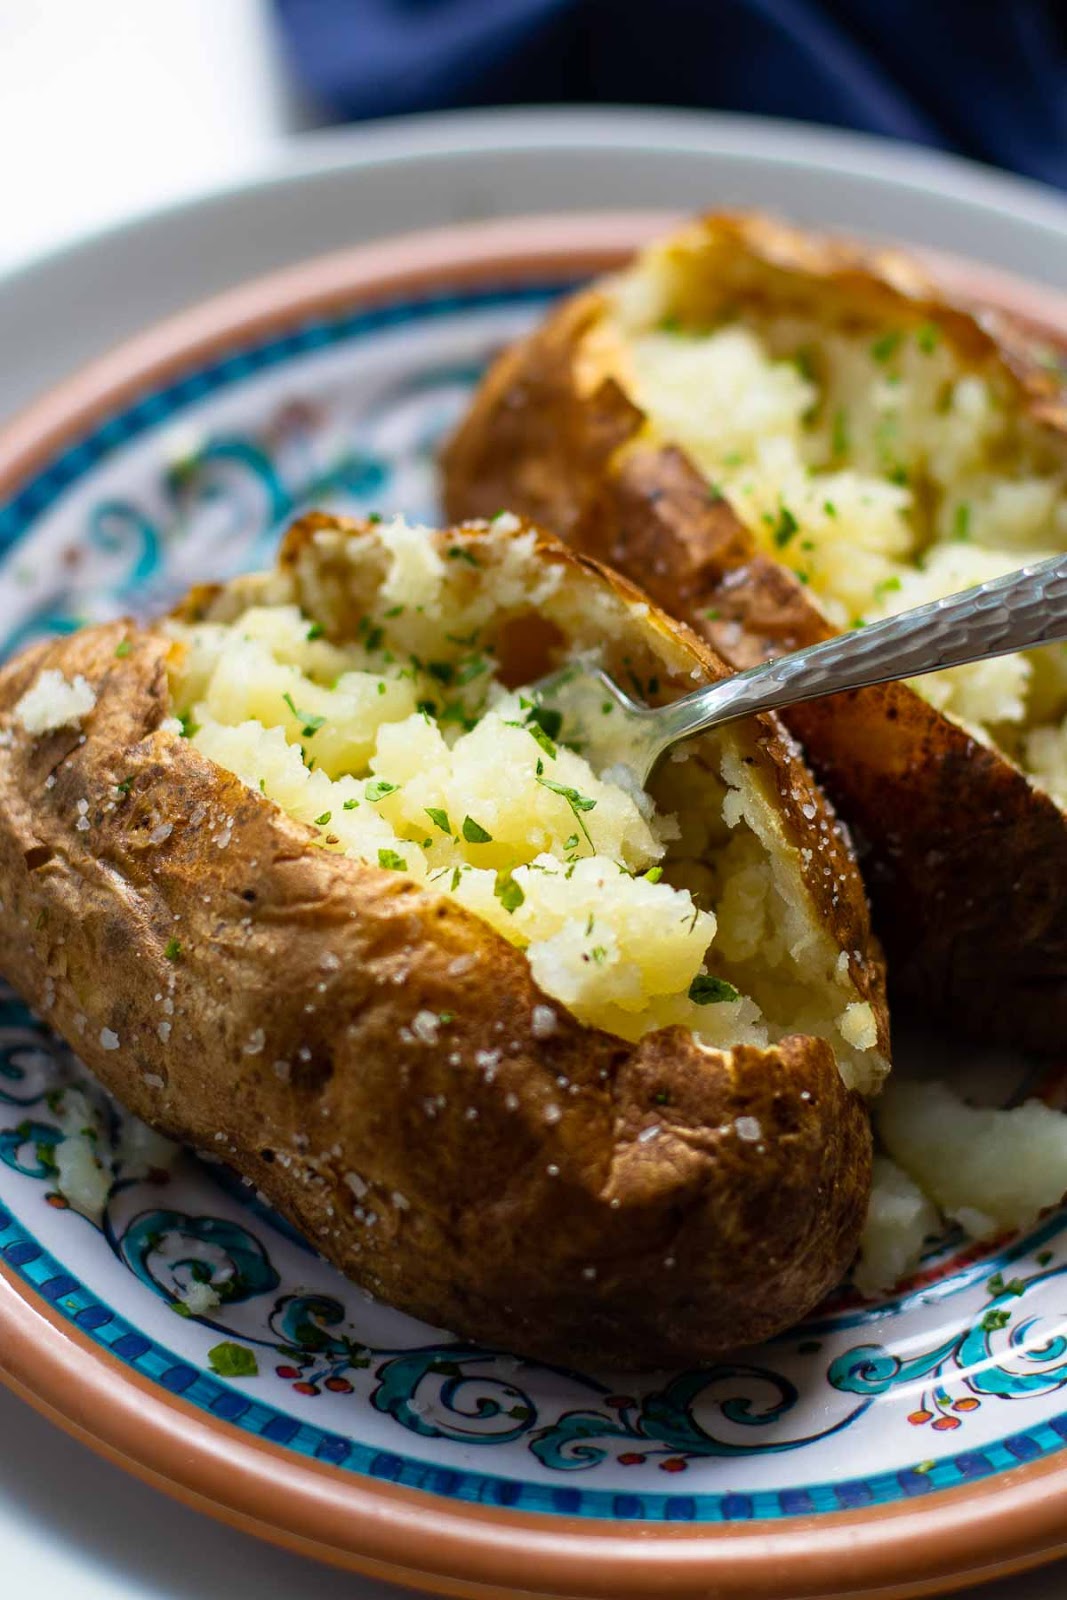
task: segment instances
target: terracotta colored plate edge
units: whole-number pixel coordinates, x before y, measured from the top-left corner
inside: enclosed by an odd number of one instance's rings
[[[965,1582],[1021,1570],[1067,1550],[1067,1467],[1054,1458],[917,1501],[751,1526],[634,1524],[529,1514],[455,1502],[304,1460],[201,1413],[99,1350],[0,1263],[0,1379],[84,1443],[171,1495],[232,1525],[333,1564],[475,1600],[520,1593],[611,1600],[659,1599],[666,1582],[678,1600],[714,1593],[720,1600],[771,1600],[878,1595],[885,1600],[942,1592]],[[634,247],[672,225],[674,213],[636,212],[518,219],[429,231],[330,254],[242,286],[169,319],[89,364],[18,415],[0,432],[0,495],[7,496],[61,445],[136,395],[226,347],[235,347],[303,317],[357,302],[371,304],[432,288],[576,277],[618,265]],[[1067,330],[1067,299],[989,268],[925,252],[947,288]]]

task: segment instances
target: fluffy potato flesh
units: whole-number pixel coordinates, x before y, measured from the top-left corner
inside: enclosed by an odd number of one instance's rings
[[[460,903],[524,953],[538,987],[582,1022],[630,1040],[675,1024],[709,1048],[769,1044],[797,1031],[829,1040],[846,1083],[870,1091],[885,1072],[874,1008],[854,990],[848,958],[816,925],[793,859],[772,844],[743,762],[727,744],[702,746],[665,765],[645,794],[611,764],[610,708],[604,708],[604,736],[572,749],[567,733],[539,713],[529,681],[517,684],[500,624],[521,591],[506,564],[489,586],[469,570],[477,558],[466,545],[453,559],[436,551],[426,532],[396,520],[378,530],[386,565],[369,608],[340,628],[328,602],[315,614],[293,603],[253,604],[221,619],[173,622],[172,699],[187,736],[198,750],[313,830],[319,847],[398,873]],[[551,627],[551,583],[538,598]],[[524,552],[521,536],[512,551],[516,569]],[[558,639],[573,620],[559,615]]]
[[[591,349],[646,414],[649,437],[679,445],[729,502],[763,552],[792,569],[834,626],[847,629],[937,599],[1067,549],[1067,484],[1062,455],[1012,401],[1004,372],[970,362],[941,329],[902,300],[885,321],[831,326],[783,297],[731,303],[731,286],[695,266],[683,247],[653,249],[618,283]],[[1063,805],[1067,799],[1067,647],[1061,645],[960,667],[914,681],[914,687],[938,708],[1005,751]]]

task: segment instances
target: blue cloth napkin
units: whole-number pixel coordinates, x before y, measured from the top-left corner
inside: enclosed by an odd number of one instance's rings
[[[884,134],[956,151],[1067,188],[1067,0],[572,0],[275,0],[291,64],[305,91],[329,116],[345,120],[451,107],[552,102],[634,103],[726,109],[806,120]]]

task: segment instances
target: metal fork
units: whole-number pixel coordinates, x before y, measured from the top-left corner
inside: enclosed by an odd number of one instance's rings
[[[612,715],[610,733],[612,750],[644,785],[660,758],[677,743],[742,717],[888,681],[903,679],[1067,639],[1067,556],[1060,556],[767,662],[700,689],[668,705],[654,708],[631,699],[602,669],[575,662],[539,681],[534,690],[540,709],[559,713],[596,743],[595,730],[608,703],[623,714],[624,722]]]

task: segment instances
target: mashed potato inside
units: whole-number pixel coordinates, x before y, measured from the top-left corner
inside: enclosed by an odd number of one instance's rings
[[[231,618],[170,625],[177,642],[171,688],[184,733],[200,751],[313,830],[320,847],[400,874],[461,903],[525,953],[538,986],[583,1021],[628,1039],[676,1023],[710,1046],[766,1042],[803,1030],[831,1039],[844,1074],[868,1084],[883,1072],[871,1007],[855,995],[846,960],[812,921],[810,906],[790,903],[799,874],[770,858],[752,807],[721,773],[699,759],[664,764],[654,798],[587,754],[571,748],[525,689],[506,686],[493,627],[524,598],[521,584],[500,561],[491,584],[471,580],[466,595],[455,592],[460,569],[441,561],[426,532],[396,521],[377,530],[389,558],[370,611],[338,641],[295,603],[254,603]]]
[[[992,374],[971,371],[931,324],[829,332],[798,315],[727,307],[708,319],[673,316],[671,284],[655,285],[651,268],[640,293],[620,292],[615,364],[658,437],[680,444],[727,499],[767,553],[792,568],[836,626],[848,629],[945,596],[1067,549],[1067,497],[1062,467],[1032,427],[1018,421]],[[914,687],[947,714],[1001,747],[1062,803],[1067,803],[1067,646],[966,665],[916,680]]]

